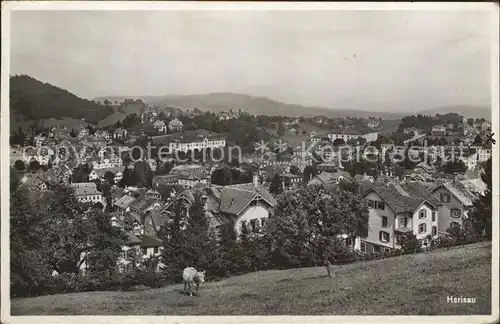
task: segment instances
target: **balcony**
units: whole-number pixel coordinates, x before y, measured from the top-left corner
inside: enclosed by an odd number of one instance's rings
[[[408,227],[397,227],[396,229],[395,227],[395,232],[397,232],[403,234],[411,232],[413,232],[413,229]]]

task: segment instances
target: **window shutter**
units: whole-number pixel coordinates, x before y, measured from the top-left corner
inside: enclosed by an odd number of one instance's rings
[[[440,193],[440,201],[443,202],[444,202],[444,200],[443,193]]]

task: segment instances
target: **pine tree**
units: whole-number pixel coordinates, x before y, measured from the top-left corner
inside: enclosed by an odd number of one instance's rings
[[[185,258],[186,253],[183,251],[185,247],[185,232],[184,228],[185,224],[185,212],[179,201],[174,203],[173,209],[173,213],[170,219],[169,218],[160,236],[164,243],[164,248],[162,252],[161,259],[162,263],[166,265],[165,271],[169,277],[175,280],[180,280],[182,269],[187,266],[188,262]]]
[[[492,235],[492,158],[484,163],[484,168],[483,172],[481,176],[482,180],[486,183],[487,187],[486,192],[477,199],[474,202],[471,214],[471,220],[475,229],[479,233],[484,233],[487,239],[491,239]]]
[[[190,266],[192,266],[198,269],[206,269],[209,265],[216,243],[214,232],[210,225],[209,219],[205,209],[205,205],[200,194],[196,193],[194,201],[189,208],[189,216],[187,222],[185,241],[186,247],[184,251],[189,253],[185,256]]]
[[[235,231],[233,222],[228,222],[221,225],[220,228],[218,244],[217,251],[214,262],[209,271],[214,275],[218,277],[224,277],[235,274],[237,269],[236,260],[235,255],[234,255],[236,246],[237,236]]]

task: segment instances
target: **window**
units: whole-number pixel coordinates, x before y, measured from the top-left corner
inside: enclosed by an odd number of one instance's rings
[[[437,227],[436,226],[432,226],[432,236],[436,236],[437,234]]]
[[[241,221],[241,228],[243,228],[247,226],[247,221]]]
[[[456,208],[452,208],[451,211],[451,217],[456,218],[460,218],[461,216],[461,209]]]
[[[382,210],[386,209],[385,208],[385,206],[384,202],[382,202],[378,201],[377,203],[377,207],[375,208]]]
[[[373,246],[373,251],[376,253],[380,253],[381,249],[381,247],[376,245]]]
[[[418,229],[418,233],[421,234],[426,232],[426,225],[427,224],[423,223],[419,225]]]
[[[261,226],[265,226],[267,222],[267,219],[265,218],[261,218]]]
[[[388,220],[386,216],[382,216],[382,227],[388,227]]]
[[[159,251],[159,247],[154,247],[154,254],[157,254]]]
[[[382,231],[380,231],[379,236],[380,241],[385,243],[389,242],[390,238],[390,234],[386,232]]]
[[[361,250],[362,252],[366,252],[366,243],[365,242],[361,242]]]
[[[440,198],[441,202],[445,203],[449,203],[450,201],[450,194],[446,193],[440,193]]]
[[[374,208],[374,201],[372,200],[368,200],[368,206],[372,208]]]
[[[390,253],[390,249],[388,248],[384,248],[384,253],[386,254]]]
[[[407,222],[407,218],[405,217],[400,217],[399,220],[399,227],[407,227],[408,223]]]
[[[257,230],[257,228],[256,219],[252,219],[251,221],[250,219],[251,228],[252,232],[256,232]]]
[[[436,221],[436,211],[433,211],[432,214],[432,220],[433,222]]]
[[[143,255],[147,255],[147,248],[142,248],[141,251]]]
[[[450,227],[451,228],[457,227],[460,228],[460,224],[457,222],[451,222]]]
[[[421,219],[426,218],[426,210],[424,209],[422,210],[420,210],[419,213],[419,218]]]

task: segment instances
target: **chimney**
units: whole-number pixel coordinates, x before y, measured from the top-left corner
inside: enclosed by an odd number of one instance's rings
[[[257,187],[259,184],[259,176],[258,174],[254,174],[252,178],[252,181],[253,185]]]

